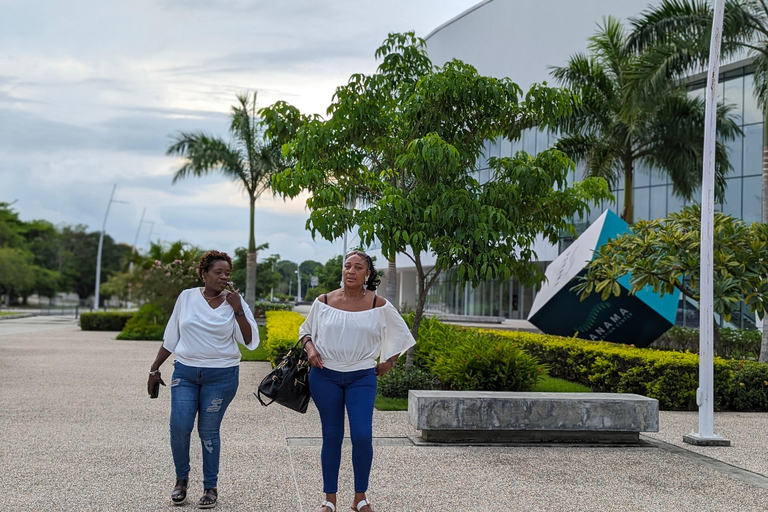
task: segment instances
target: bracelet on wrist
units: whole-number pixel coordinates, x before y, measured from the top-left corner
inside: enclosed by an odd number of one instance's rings
[[[244,310],[242,309],[237,309],[239,310],[235,311],[235,316],[237,317],[241,317],[245,315]]]
[[[154,375],[159,374],[162,372],[159,369],[158,370],[150,371],[149,370],[149,374],[150,376]]]

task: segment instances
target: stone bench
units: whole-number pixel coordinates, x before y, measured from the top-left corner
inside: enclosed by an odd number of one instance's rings
[[[658,432],[658,400],[634,394],[608,393],[561,393],[410,390],[408,400],[408,419],[410,424],[421,431],[421,441],[432,443],[510,443],[552,442],[624,444],[639,444],[639,432]]]

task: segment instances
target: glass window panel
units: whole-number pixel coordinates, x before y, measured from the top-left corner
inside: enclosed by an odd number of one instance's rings
[[[535,155],[536,147],[536,133],[531,129],[526,129],[523,134],[523,150],[530,155]]]
[[[745,176],[761,174],[762,167],[763,131],[763,124],[758,124],[743,127],[744,134],[743,153],[743,175]]]
[[[667,207],[666,202],[667,196],[666,185],[651,187],[650,192],[650,219],[662,218],[666,216],[666,209]]]
[[[691,98],[697,98],[703,100],[705,99],[705,88],[703,87],[699,87],[701,88],[694,89],[688,92],[688,96]]]
[[[750,74],[745,77],[744,106],[744,113],[743,115],[744,123],[747,124],[763,122],[763,116],[761,111],[758,107],[754,94],[755,89],[754,80],[754,74]]]
[[[516,152],[520,151],[522,148],[522,135],[521,138],[516,139],[511,141],[511,156],[514,156]]]
[[[637,187],[650,186],[650,170],[646,163],[640,162],[636,162],[634,170],[634,186]]]
[[[733,177],[741,176],[743,167],[742,163],[743,147],[743,136],[738,135],[732,140],[727,142],[726,144],[728,155],[728,159],[732,166],[733,170],[727,175]]]
[[[761,190],[762,182],[762,176],[743,178],[743,220],[748,223],[761,221],[762,215],[762,194]]]
[[[498,158],[500,155],[500,143],[498,139],[488,141],[488,149],[489,147],[488,157],[494,157]]]
[[[673,193],[673,188],[670,184],[667,188],[667,214],[675,212],[682,210],[684,206],[684,200]]]
[[[624,192],[622,188],[613,192],[616,200],[615,205],[615,211],[617,215],[621,216],[623,212],[624,198]]]
[[[732,178],[726,180],[725,200],[722,209],[723,213],[737,218],[741,218],[742,178]]]
[[[737,119],[739,124],[743,124],[743,107],[744,85],[744,76],[741,77],[733,78],[723,82],[725,94],[724,99],[725,105],[732,105],[733,109],[730,112],[733,117]]]
[[[650,189],[646,187],[647,188],[639,188],[634,189],[633,199],[634,203],[634,220],[635,222],[642,219],[648,219],[649,215]]]
[[[538,129],[536,136],[536,152],[539,153],[545,151],[549,146],[549,140],[548,131],[545,129]]]
[[[512,156],[512,142],[508,139],[506,137],[502,137],[500,141],[500,157],[508,157]]]

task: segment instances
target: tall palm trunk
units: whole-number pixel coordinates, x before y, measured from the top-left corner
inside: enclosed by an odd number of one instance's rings
[[[386,297],[387,301],[389,302],[399,310],[400,307],[397,295],[397,269],[395,256],[388,260],[387,274]]]
[[[245,300],[249,307],[253,310],[255,305],[256,267],[256,254],[254,217],[255,213],[255,204],[256,198],[252,195],[250,198],[250,230],[249,243],[246,261],[246,291]]]
[[[633,212],[634,214],[633,187],[634,180],[632,160],[624,159],[623,163],[624,169],[624,207],[621,216],[622,219],[630,225],[634,223]]]
[[[762,222],[767,224],[768,220],[768,104],[764,108],[763,144],[762,167]],[[763,324],[761,348],[759,358],[759,362],[768,363],[768,314],[764,314],[762,320]]]

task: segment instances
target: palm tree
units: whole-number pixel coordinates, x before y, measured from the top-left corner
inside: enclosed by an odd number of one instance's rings
[[[664,0],[659,6],[647,9],[640,18],[632,20],[635,30],[631,44],[638,49],[646,49],[657,56],[645,71],[642,78],[649,81],[683,77],[705,65],[709,56],[709,44],[713,18],[713,9],[708,2],[700,0]],[[763,113],[762,201],[762,222],[768,224],[768,110],[766,103],[768,96],[768,3],[764,0],[725,0],[721,54],[724,59],[745,53],[752,61],[754,68],[754,95]],[[768,363],[768,314],[763,319],[763,333],[759,361]]]
[[[270,188],[272,176],[285,168],[280,147],[270,141],[265,141],[258,129],[255,115],[256,91],[251,98],[247,95],[237,95],[239,104],[232,107],[232,119],[230,129],[232,141],[228,143],[222,139],[199,132],[191,133],[181,131],[167,151],[167,155],[177,155],[185,158],[185,164],[174,174],[173,183],[180,179],[191,176],[199,177],[217,171],[241,185],[248,194],[250,203],[250,227],[246,269],[246,301],[252,309],[255,302],[256,268],[256,258],[257,250],[255,241],[254,218],[256,201],[264,191]]]
[[[554,67],[552,73],[558,82],[582,96],[572,115],[562,119],[557,127],[564,133],[557,146],[574,159],[585,164],[585,176],[603,176],[616,190],[623,183],[624,195],[622,219],[633,224],[633,183],[636,165],[643,164],[668,176],[678,197],[690,200],[701,183],[705,106],[704,99],[688,97],[685,86],[671,81],[656,81],[651,88],[647,82],[639,86],[635,78],[647,57],[628,46],[629,37],[619,20],[608,16],[595,35],[589,39],[588,55],[578,54],[571,57],[566,67]],[[730,169],[723,141],[734,138],[740,131],[737,125],[727,117],[728,108],[721,105],[718,109],[718,141],[716,153],[717,196],[722,197],[725,175]]]

